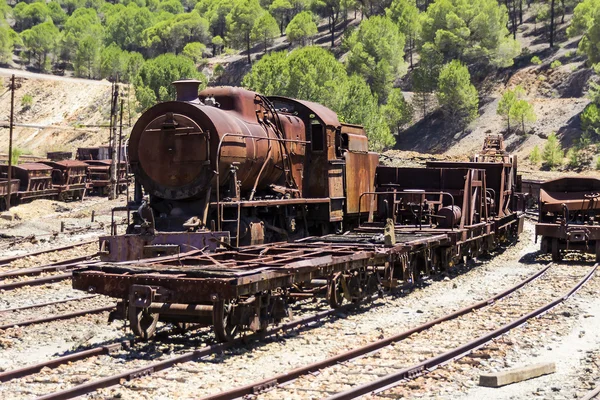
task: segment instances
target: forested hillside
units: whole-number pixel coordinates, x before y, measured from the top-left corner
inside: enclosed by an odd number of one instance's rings
[[[406,140],[415,127],[428,128],[437,123],[435,133],[473,131],[473,121],[491,112],[506,123],[498,129],[510,134],[530,135],[532,125],[538,118],[538,105],[531,101],[531,88],[509,84],[510,78],[522,68],[559,69],[560,57],[583,60],[576,68],[589,69],[600,60],[600,0],[540,0],[527,2],[522,0],[417,0],[139,0],[135,1],[67,0],[7,2],[0,0],[0,62],[9,66],[94,79],[110,79],[133,84],[140,110],[175,96],[170,81],[185,77],[201,79],[206,84],[223,81],[237,83],[268,95],[279,94],[320,102],[335,110],[343,121],[365,125],[375,151],[393,147],[397,137]],[[583,138],[575,143],[580,150],[590,145],[600,131],[600,91],[593,83],[589,101],[581,115]],[[490,98],[499,82],[503,85],[495,100],[493,110],[489,110]],[[575,47],[566,53],[563,48],[569,39]],[[235,76],[240,71],[249,71],[242,79]],[[586,93],[590,73],[583,84]],[[544,63],[554,59],[552,67]]]

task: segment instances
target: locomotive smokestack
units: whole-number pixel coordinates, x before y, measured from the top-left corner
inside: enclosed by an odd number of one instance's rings
[[[178,101],[183,101],[195,103],[200,103],[198,95],[198,91],[200,83],[202,82],[198,80],[191,79],[187,80],[180,80],[172,82],[176,89],[177,94],[176,99]]]

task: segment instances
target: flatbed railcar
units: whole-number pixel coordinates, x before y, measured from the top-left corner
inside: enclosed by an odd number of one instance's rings
[[[483,155],[470,163],[431,164],[424,168],[392,168],[378,165],[378,155],[368,151],[368,138],[361,126],[341,123],[334,112],[316,103],[276,96],[268,97],[241,88],[210,88],[198,93],[198,81],[177,81],[177,100],[159,104],[146,111],[133,127],[128,152],[136,182],[136,208],[127,235],[100,237],[101,262],[73,273],[73,288],[118,298],[120,303],[112,318],[128,320],[135,335],[148,339],[154,335],[158,321],[212,326],[219,340],[229,340],[243,329],[260,330],[288,315],[292,300],[324,295],[333,308],[345,301],[359,301],[380,290],[412,286],[421,276],[435,274],[465,260],[490,251],[498,244],[516,238],[522,228],[523,215],[513,209],[517,171],[516,159],[505,152],[501,135],[486,140]]]

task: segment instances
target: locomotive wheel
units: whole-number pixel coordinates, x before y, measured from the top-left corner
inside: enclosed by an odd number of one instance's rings
[[[225,304],[224,300],[221,300],[214,303],[213,308],[213,327],[215,335],[218,341],[223,342],[228,342],[233,340],[239,331],[239,326],[233,322],[233,317],[234,305],[231,303]]]
[[[131,328],[135,335],[144,339],[147,340],[151,338],[155,335],[157,322],[159,318],[159,313],[150,313],[147,309],[129,305],[128,311]]]
[[[328,302],[331,308],[339,308],[345,301],[344,291],[343,286],[342,280],[346,280],[345,279],[342,274],[338,274],[328,281],[327,292],[327,296]]]

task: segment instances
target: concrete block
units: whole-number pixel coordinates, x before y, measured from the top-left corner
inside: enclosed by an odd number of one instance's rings
[[[14,217],[13,215],[7,212],[0,214],[0,218],[9,221],[13,221]]]
[[[555,363],[541,363],[490,374],[481,374],[480,376],[479,385],[487,387],[499,387],[514,383],[549,374],[554,373],[556,369]]]

